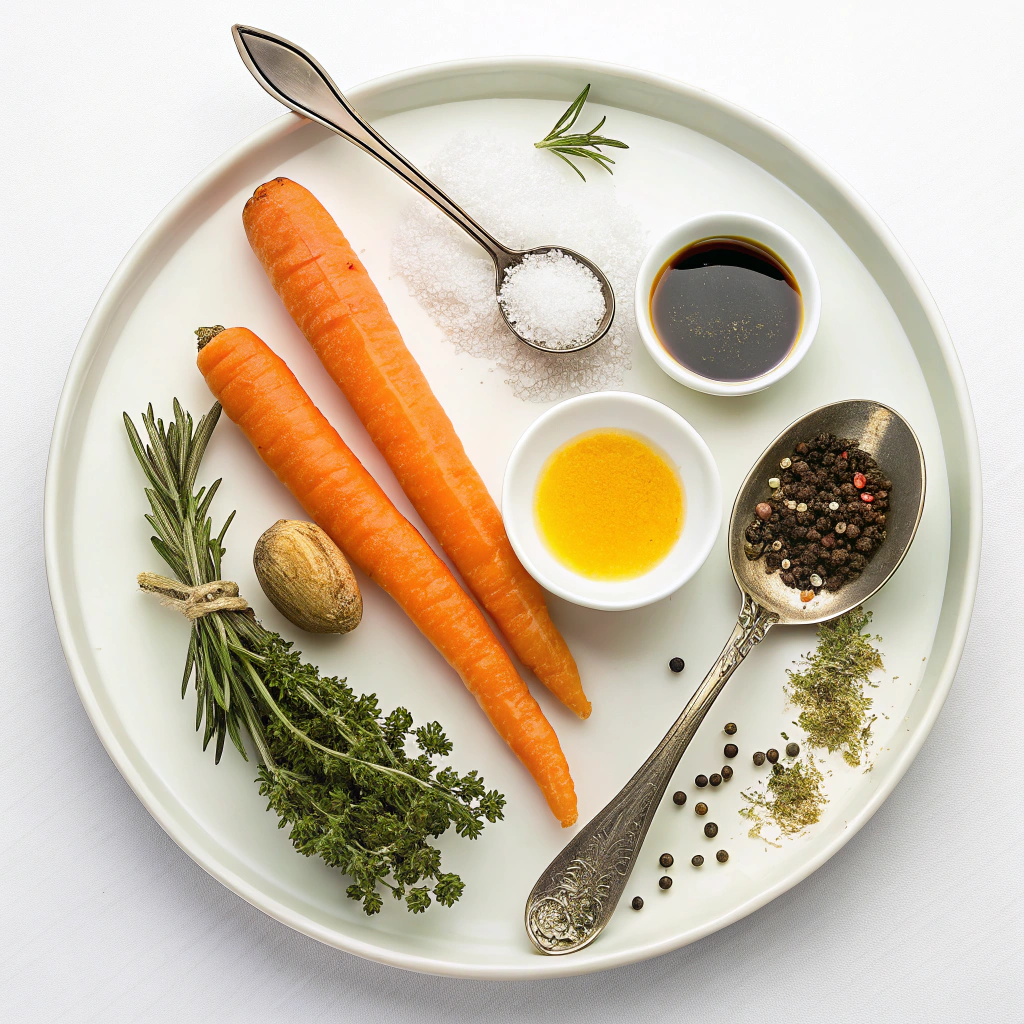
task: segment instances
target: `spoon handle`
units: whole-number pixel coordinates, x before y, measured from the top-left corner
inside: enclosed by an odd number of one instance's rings
[[[532,942],[543,953],[557,955],[575,952],[592,942],[606,926],[624,890],[660,800],[682,756],[717,696],[753,646],[761,641],[778,618],[744,593],[739,618],[721,654],[659,745],[619,793],[593,819],[576,834],[540,876],[526,903],[526,930]]]
[[[243,62],[264,89],[287,107],[337,133],[367,152],[393,171],[460,226],[491,255],[500,274],[512,261],[509,251],[382,137],[358,114],[319,63],[308,53],[287,39],[253,27],[235,24],[232,35]]]

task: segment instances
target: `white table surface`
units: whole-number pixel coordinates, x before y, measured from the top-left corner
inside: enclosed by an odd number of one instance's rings
[[[452,0],[347,0],[343,3],[194,0],[57,2],[7,4],[0,38],[4,183],[0,212],[0,309],[4,310],[0,500],[2,675],[0,685],[0,1019],[7,1021],[362,1021],[427,1022],[810,1021],[1021,1021],[1022,882],[1020,604],[1008,601],[1024,573],[1024,394],[1021,387],[1024,153],[1021,5],[1007,0],[858,0],[560,2],[525,0],[501,5]],[[953,691],[924,750],[882,810],[836,857],[804,883],[732,928],[659,959],[599,975],[541,983],[473,983],[401,973],[327,948],[264,917],[203,873],[156,825],[115,770],[89,725],[67,672],[52,620],[43,571],[41,504],[47,445],[65,370],[93,304],[121,257],[162,206],[213,158],[280,111],[254,84],[237,57],[227,31],[235,19],[267,27],[310,46],[344,86],[413,65],[468,56],[539,53],[577,55],[655,70],[716,92],[782,126],[837,168],[885,218],[929,283],[959,351],[975,403],[986,483],[985,554],[973,628]]]

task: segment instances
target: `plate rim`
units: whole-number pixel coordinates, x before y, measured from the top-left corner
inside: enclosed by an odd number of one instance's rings
[[[952,391],[952,403],[962,430],[967,464],[961,467],[968,485],[966,520],[963,527],[963,578],[959,587],[955,622],[947,637],[949,646],[930,699],[911,738],[863,808],[832,841],[765,891],[701,926],[618,952],[584,958],[538,956],[534,964],[480,964],[399,952],[324,927],[257,888],[179,834],[170,811],[145,782],[104,717],[75,643],[68,604],[60,588],[59,493],[65,474],[63,448],[83,384],[106,327],[132,280],[156,253],[167,228],[231,166],[309,123],[291,112],[279,116],[235,144],[199,173],[159,212],[122,259],[101,294],[76,347],[61,392],[49,448],[44,488],[43,529],[45,569],[54,619],[68,668],[93,728],[115,766],[155,821],[194,862],[249,904],[295,930],[334,947],[380,963],[434,975],[499,980],[563,977],[604,970],[664,954],[737,922],[808,877],[845,845],[872,817],[905,774],[930,733],[949,692],[966,643],[977,588],[981,554],[982,506],[980,448],[966,381],[950,337],[935,302],[918,271],[881,218],[855,190],[825,162],[773,123],[705,90],[656,73],[589,59],[548,56],[496,56],[434,63],[382,76],[346,90],[356,104],[366,107],[394,92],[455,77],[485,73],[496,83],[492,92],[475,98],[523,96],[523,90],[505,93],[496,81],[505,72],[569,72],[629,80],[711,108],[779,144],[841,195],[879,243],[905,280],[937,344]]]

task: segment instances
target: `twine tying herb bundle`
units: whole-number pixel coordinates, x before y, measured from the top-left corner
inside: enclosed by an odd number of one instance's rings
[[[174,418],[166,427],[150,406],[142,418],[148,441],[146,445],[126,413],[123,418],[133,449],[149,481],[146,493],[152,511],[145,517],[154,530],[153,545],[177,580],[144,572],[138,580],[144,590],[155,593],[190,620],[191,632],[182,682],[183,698],[192,679],[197,693],[196,729],[204,729],[203,748],[215,740],[215,761],[219,761],[228,737],[245,760],[249,760],[241,733],[249,734],[258,756],[258,786],[301,854],[318,856],[352,878],[346,895],[361,902],[366,914],[377,913],[382,907],[381,886],[417,914],[435,900],[450,907],[462,894],[464,884],[457,874],[442,872],[440,851],[427,841],[453,826],[458,835],[473,839],[481,833],[484,820],[494,822],[503,817],[504,796],[486,787],[476,771],[461,775],[450,767],[437,768],[432,758],[448,755],[453,747],[436,721],[414,729],[412,715],[401,706],[382,717],[375,695],[358,695],[338,678],[324,678],[279,636],[260,625],[233,583],[222,579],[223,540],[234,512],[214,536],[209,511],[221,481],[195,491],[199,467],[221,411],[218,403],[196,425],[175,399]],[[416,757],[407,752],[407,740],[419,748]]]

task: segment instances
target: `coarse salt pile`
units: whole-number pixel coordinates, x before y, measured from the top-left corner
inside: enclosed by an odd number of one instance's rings
[[[594,175],[585,183],[551,154],[536,150],[528,139],[514,144],[486,134],[463,132],[450,139],[424,169],[440,187],[502,242],[517,250],[558,243],[585,255],[604,271],[620,299],[612,326],[601,342],[577,353],[538,351],[518,341],[505,325],[496,302],[494,268],[490,258],[442,213],[420,198],[411,199],[401,219],[392,246],[392,270],[404,277],[411,293],[456,350],[493,363],[518,398],[545,403],[578,394],[620,387],[628,370],[635,331],[631,295],[645,247],[646,234],[633,210],[617,203],[614,179]]]
[[[571,349],[593,337],[605,313],[606,307],[599,280],[589,268],[558,249],[546,253],[530,254],[507,271],[498,298],[510,323],[520,336],[551,350]]]

